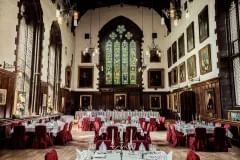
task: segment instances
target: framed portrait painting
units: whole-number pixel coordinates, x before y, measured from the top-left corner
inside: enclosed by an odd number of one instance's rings
[[[212,71],[211,53],[211,47],[209,43],[208,45],[202,48],[199,52],[199,58],[200,70],[200,74],[203,75]]]
[[[84,110],[92,110],[92,95],[80,95],[80,108]]]
[[[148,72],[148,88],[164,88],[164,69],[149,69]]]
[[[215,95],[214,88],[208,88],[210,89],[206,89],[205,92],[205,107],[207,112],[213,112],[214,114],[215,110]]]
[[[151,95],[150,94],[149,99],[150,105],[149,103],[150,109],[161,109],[161,96],[159,95]]]
[[[7,95],[7,90],[5,89],[0,89],[0,105],[6,105],[6,101],[7,97],[6,99]]]
[[[174,69],[173,67],[172,74],[172,84],[175,85],[178,83],[178,69],[176,66]]]
[[[209,37],[209,23],[208,10],[208,6],[205,6],[201,12],[200,12],[198,16],[199,30],[199,39],[200,43],[202,42]]]
[[[172,47],[168,48],[167,53],[168,63],[168,67],[171,67],[172,63],[172,55],[171,48]]]
[[[179,58],[183,57],[185,54],[185,46],[184,37],[184,33],[179,37],[178,42],[178,52]]]
[[[196,56],[194,55],[192,56],[188,59],[187,60],[187,64],[188,76],[189,81],[190,80],[196,77],[197,76],[196,69]]]
[[[173,63],[177,62],[177,42],[175,41],[172,45],[172,63],[175,64]]]
[[[193,49],[195,48],[195,43],[194,36],[195,38],[194,33],[194,22],[192,22],[187,28],[187,51],[189,52]]]
[[[93,67],[79,67],[78,82],[78,88],[92,88],[93,86]]]
[[[119,107],[127,108],[126,107],[127,95],[125,94],[114,94],[114,106]]]
[[[187,81],[186,80],[186,66],[185,62],[184,62],[180,64],[179,67],[179,79],[180,83],[183,82]]]

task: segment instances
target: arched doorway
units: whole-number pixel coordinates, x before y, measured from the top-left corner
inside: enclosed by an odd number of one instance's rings
[[[195,114],[196,116],[196,96],[194,92],[192,91],[185,91],[180,94],[181,108],[181,120],[188,122],[193,121],[191,120],[196,119]]]
[[[57,21],[54,21],[51,26],[50,35],[49,51],[48,58],[48,75],[47,79],[48,87],[47,108],[47,112],[58,111],[59,111],[59,107],[61,102],[60,94],[61,72],[61,61],[62,45],[61,32],[60,27]]]
[[[39,105],[40,101],[39,97],[40,91],[40,84],[41,66],[42,48],[43,26],[42,10],[41,7],[40,0],[20,0],[19,4],[19,8],[17,32],[17,38],[16,61],[16,71],[17,75],[16,80],[16,107],[15,114],[26,115],[39,112]]]
[[[141,46],[143,34],[141,29],[133,22],[127,18],[120,16],[115,18],[110,21],[101,29],[99,33],[100,55],[99,66],[100,64],[99,81],[99,87],[102,94],[102,105],[113,110],[112,105],[116,110],[116,107],[121,107],[118,109],[129,109],[128,106],[139,108],[142,103],[141,97],[142,89],[142,70],[140,70],[142,65]],[[116,106],[119,105],[118,101],[119,99],[123,100],[122,106]]]

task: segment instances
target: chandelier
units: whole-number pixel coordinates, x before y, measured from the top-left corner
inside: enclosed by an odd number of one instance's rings
[[[59,24],[62,24],[63,18],[68,17],[73,17],[73,25],[76,27],[78,25],[79,13],[76,8],[77,6],[76,1],[73,5],[69,0],[62,1],[64,0],[58,0],[56,12],[56,17],[58,21]]]
[[[155,44],[155,40],[157,37],[157,33],[154,33],[154,23],[153,8],[152,10],[152,43],[149,47],[147,51],[146,49],[146,56],[150,57],[152,55],[157,55],[160,59],[161,57],[161,50],[157,44]]]
[[[92,11],[89,12],[91,12],[90,15],[90,33],[88,38],[89,40],[89,47],[85,48],[84,52],[83,50],[83,55],[86,55],[87,53],[93,55],[91,56],[96,56],[94,55],[99,54],[99,48],[97,47],[93,47],[92,44],[92,38],[91,34],[92,30]],[[99,14],[98,12],[99,20],[99,29],[100,27],[100,8],[99,10]]]

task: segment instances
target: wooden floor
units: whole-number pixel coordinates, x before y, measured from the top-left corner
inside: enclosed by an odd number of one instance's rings
[[[87,149],[88,143],[92,141],[93,141],[94,132],[81,132],[75,127],[74,127],[72,132],[74,140],[65,146],[58,146],[50,147],[56,149],[57,151],[59,156],[59,160],[75,160],[75,149],[77,148],[81,150],[83,149]],[[19,150],[0,150],[0,160],[44,160],[44,157],[45,153],[51,148],[46,149],[38,150],[33,149]],[[169,144],[165,141],[166,137],[166,132],[162,131],[160,132],[152,132],[151,135],[152,141],[155,146],[156,144],[156,146],[158,150],[162,150],[166,152],[173,151],[173,160],[185,160],[188,149],[186,148],[180,147],[174,148],[168,145]],[[204,152],[197,152],[200,156],[201,160],[240,160],[240,148],[234,147],[230,148],[229,152],[214,153]]]

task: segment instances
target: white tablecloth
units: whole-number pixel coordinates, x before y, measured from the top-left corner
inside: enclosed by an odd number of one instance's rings
[[[153,152],[147,151],[144,152],[143,157],[145,159],[142,159],[142,154],[138,151],[133,152],[124,150],[123,152],[122,159],[125,160],[172,160],[172,152],[171,152],[168,154],[162,151],[157,151]],[[94,153],[86,151],[81,152],[81,153],[77,153],[77,156],[76,160],[85,160],[89,159],[96,160],[121,160],[120,152],[122,151],[118,150],[115,150],[113,151],[108,151],[105,153],[98,151],[97,151]],[[81,157],[81,154],[82,155],[84,156]],[[80,155],[79,157],[78,154]]]
[[[74,116],[70,115],[64,115],[60,117],[60,120],[64,122],[69,123],[73,121],[74,120]]]
[[[76,119],[78,117],[80,119],[85,116],[94,117],[103,116],[107,118],[112,117],[112,120],[127,120],[128,116],[135,117],[142,117],[146,118],[155,117],[157,118],[161,116],[160,115],[159,112],[151,111],[111,111],[107,110],[109,111],[76,111],[75,115]]]
[[[26,132],[35,132],[35,127],[39,125],[45,125],[47,130],[47,133],[52,133],[53,136],[57,136],[57,133],[61,131],[61,129],[62,131],[65,123],[61,121],[53,121],[55,122],[41,123],[34,123],[27,125],[25,125]]]

